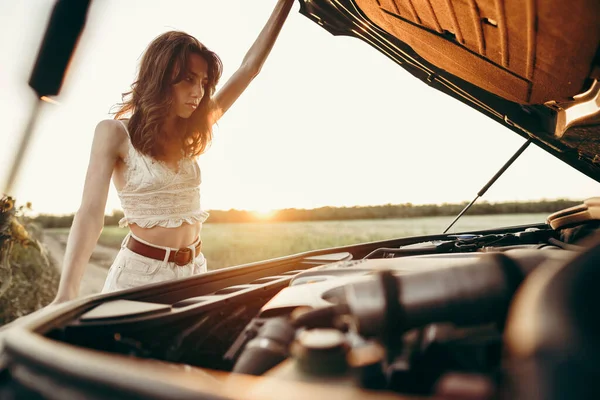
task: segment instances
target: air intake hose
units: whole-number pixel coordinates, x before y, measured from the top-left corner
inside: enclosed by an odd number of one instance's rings
[[[476,261],[463,265],[415,273],[396,274],[386,270],[371,279],[350,284],[345,287],[345,295],[350,311],[357,323],[360,334],[366,336],[382,336],[394,332],[403,331],[437,322],[448,322],[463,326],[499,321],[504,321],[512,296],[526,275],[546,258],[539,251],[516,260],[502,253],[485,254]]]

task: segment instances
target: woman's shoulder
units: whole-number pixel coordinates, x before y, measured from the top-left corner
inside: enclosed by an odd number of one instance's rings
[[[129,140],[126,128],[121,121],[112,119],[104,119],[97,123],[93,140],[104,144],[103,145],[121,152],[120,150],[124,148]]]
[[[104,119],[97,123],[95,131],[97,135],[101,135],[108,140],[125,141],[128,137],[127,124],[127,120]]]

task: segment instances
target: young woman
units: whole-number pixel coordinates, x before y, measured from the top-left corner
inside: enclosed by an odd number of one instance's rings
[[[96,127],[81,205],[75,216],[67,243],[61,280],[54,304],[77,297],[85,267],[100,235],[111,177],[119,195],[125,216],[119,224],[131,228],[108,273],[103,292],[125,289],[150,283],[186,277],[207,271],[207,263],[202,253],[200,235],[202,224],[208,215],[200,206],[200,172],[196,158],[205,151],[212,138],[212,126],[233,104],[259,72],[272,47],[295,0],[278,0],[272,15],[245,57],[240,67],[215,95],[222,68],[220,59],[193,37],[182,32],[167,32],[156,38],[148,47],[142,59],[138,76],[112,120],[101,121]]]

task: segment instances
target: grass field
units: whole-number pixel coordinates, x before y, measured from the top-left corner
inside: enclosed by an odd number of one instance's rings
[[[202,231],[203,251],[208,261],[210,270],[312,250],[358,243],[411,236],[441,233],[453,219],[453,217],[424,217],[426,218],[402,219],[305,222],[224,224],[205,224]],[[544,222],[547,214],[513,214],[515,215],[469,216],[461,218],[451,231],[455,232]],[[128,229],[106,226],[100,238],[101,244],[118,249],[123,238],[127,233]]]

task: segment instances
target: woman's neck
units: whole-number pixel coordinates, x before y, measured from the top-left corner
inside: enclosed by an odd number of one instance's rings
[[[163,157],[168,159],[177,158],[180,156],[182,150],[179,138],[183,129],[185,129],[185,120],[175,115],[170,115],[165,120],[163,124],[163,135],[160,140],[164,153]]]
[[[178,136],[177,134],[181,129],[182,122],[180,118],[176,115],[168,115],[164,123],[164,134],[165,132],[167,138],[170,138]]]

